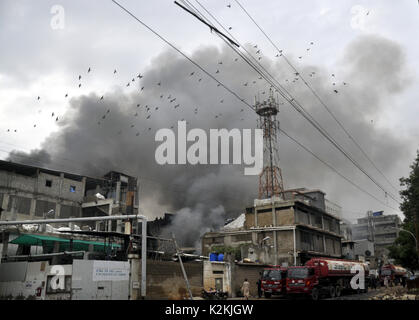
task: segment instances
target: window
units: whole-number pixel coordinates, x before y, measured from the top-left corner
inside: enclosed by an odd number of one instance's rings
[[[31,198],[29,198],[18,196],[10,196],[9,199],[8,204],[7,211],[11,212],[12,210],[13,205],[15,209],[15,212],[28,215],[30,214],[31,202]]]
[[[322,219],[320,214],[315,214],[315,220],[314,218],[315,224],[316,226],[321,227],[322,227]]]
[[[80,207],[65,205],[61,205],[60,214],[60,218],[81,217],[80,216],[81,212]]]
[[[313,268],[301,267],[296,267],[292,268],[289,268],[287,273],[287,277],[289,278],[302,279],[306,278],[309,276],[314,275],[314,270]]]
[[[42,217],[43,217],[43,215],[47,213],[51,210],[56,210],[56,203],[51,202],[42,200],[36,200],[35,212],[35,216]]]
[[[281,280],[281,274],[280,270],[264,270],[262,277],[265,280]]]
[[[76,192],[76,186],[70,186],[70,192]]]
[[[48,187],[52,187],[52,180],[46,180],[45,182],[45,186]]]

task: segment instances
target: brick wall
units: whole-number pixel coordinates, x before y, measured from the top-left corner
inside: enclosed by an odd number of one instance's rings
[[[147,299],[173,299],[175,300],[188,298],[189,297],[187,289],[179,262],[169,261],[163,261],[147,260]],[[201,296],[201,292],[203,287],[203,266],[202,262],[184,262],[185,269],[189,282],[193,296]],[[141,275],[141,268],[138,273]]]
[[[241,289],[243,282],[246,277],[250,285],[250,295],[253,297],[257,297],[257,282],[260,277],[260,274],[266,266],[262,265],[250,264],[233,264],[232,269],[232,290],[233,296],[242,296]]]

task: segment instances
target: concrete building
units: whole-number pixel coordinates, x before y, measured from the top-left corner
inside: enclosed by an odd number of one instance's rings
[[[137,179],[121,173],[112,171],[107,174],[102,178],[94,178],[86,176],[20,164],[0,160],[0,220],[18,220],[41,219],[48,215],[48,218],[61,218],[127,214],[134,214],[138,209]],[[114,230],[121,231],[124,227],[115,223],[106,225],[90,226],[110,231]]]
[[[229,262],[211,261],[203,261],[203,288],[208,291],[209,290],[214,289],[226,292],[231,296],[232,292],[231,285],[231,265]]]
[[[342,219],[342,207],[335,203],[325,198],[325,211],[330,214],[340,219]]]
[[[374,258],[375,256],[374,243],[366,239],[362,239],[364,240],[359,240],[355,241],[355,254],[358,258],[363,256],[365,260],[370,261],[370,259]]]
[[[341,242],[342,248],[342,258],[351,260],[355,259],[355,242],[351,240],[343,240],[342,238],[342,244]]]
[[[255,200],[254,205],[246,209],[243,225],[235,229],[226,229],[215,232],[206,233],[202,240],[202,254],[207,255],[215,248],[224,249],[228,252],[234,252],[245,262],[265,264],[299,265],[303,264],[312,257],[318,256],[341,257],[342,253],[341,247],[340,220],[325,211],[325,194],[319,190],[294,189],[285,191],[284,200],[274,197],[272,205],[272,199]]]
[[[341,219],[340,226],[340,228],[341,234],[343,238],[342,240],[352,241],[353,240],[352,229],[352,225],[349,221],[345,219]]]
[[[346,259],[355,259],[355,242],[353,241],[352,232],[352,225],[348,220],[344,219],[343,218],[340,222],[340,230],[342,237],[341,241],[342,243],[342,257]]]
[[[374,213],[370,210],[364,218],[357,219],[357,223],[353,225],[353,238],[355,241],[362,240],[367,240],[374,243],[374,248],[375,256],[380,257],[387,256],[388,252],[387,247],[393,244],[398,236],[401,221],[398,215],[384,215],[382,211]]]

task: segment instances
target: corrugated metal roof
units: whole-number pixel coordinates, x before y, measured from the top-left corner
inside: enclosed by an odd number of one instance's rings
[[[40,245],[44,244],[49,247],[54,245],[54,242],[60,242],[60,250],[64,250],[70,247],[70,239],[66,239],[52,236],[40,235],[24,234],[9,242],[13,244],[30,245]],[[81,240],[73,239],[73,250],[88,250],[90,244],[94,246],[94,251],[104,251],[105,247],[120,248],[121,246],[115,243],[109,244],[109,245],[102,242]]]

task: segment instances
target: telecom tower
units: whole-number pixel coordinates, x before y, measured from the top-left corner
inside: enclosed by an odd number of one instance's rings
[[[268,99],[261,102],[255,98],[255,108],[256,112],[259,116],[258,123],[258,128],[263,130],[264,148],[263,169],[259,177],[259,199],[272,198],[275,196],[283,198],[284,189],[281,170],[279,164],[278,144],[279,122],[277,119],[277,115],[279,112],[279,105],[276,99],[274,98],[272,88],[270,91]]]

